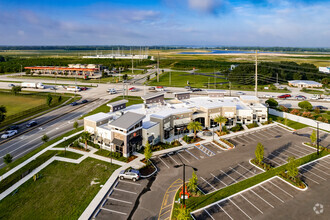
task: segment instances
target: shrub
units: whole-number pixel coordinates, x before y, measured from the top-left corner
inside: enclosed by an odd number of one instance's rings
[[[4,162],[7,164],[11,163],[12,162],[12,158],[13,158],[10,154],[6,154],[3,158]]]
[[[291,110],[290,114],[298,115],[300,112],[298,109],[295,109]]]
[[[303,102],[299,102],[298,105],[301,109],[308,110],[312,110],[313,108],[313,107],[310,102],[306,101],[301,101]]]
[[[243,126],[240,124],[236,124],[235,126],[231,128],[231,131],[235,132],[239,131],[243,129]]]
[[[285,112],[289,112],[289,109],[282,105],[281,106],[280,105],[278,109],[281,111]]]
[[[265,103],[269,105],[269,107],[277,107],[278,105],[278,103],[275,99],[271,98],[269,99],[265,102]]]

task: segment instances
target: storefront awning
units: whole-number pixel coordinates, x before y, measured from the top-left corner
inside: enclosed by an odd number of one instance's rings
[[[118,146],[123,146],[124,145],[124,141],[114,138],[112,142],[114,144]]]

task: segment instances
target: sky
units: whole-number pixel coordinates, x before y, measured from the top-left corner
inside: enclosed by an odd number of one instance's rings
[[[306,47],[330,47],[330,0],[228,0],[76,0],[0,0],[0,45],[168,45],[213,46],[273,46]]]

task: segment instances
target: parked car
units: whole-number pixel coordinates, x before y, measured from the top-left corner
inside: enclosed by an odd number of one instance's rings
[[[132,92],[136,92],[138,90],[134,87],[132,87],[128,89],[130,90],[128,91]]]
[[[81,92],[82,91],[84,91],[88,90],[88,87],[80,87]]]
[[[198,88],[194,88],[190,91],[195,92],[202,91],[202,89]]]
[[[26,126],[26,127],[30,128],[28,127],[32,127],[38,124],[37,123],[36,121],[30,121]]]
[[[77,102],[73,102],[69,105],[74,106],[78,105],[78,103]]]
[[[139,171],[138,170],[130,169],[125,171],[124,170],[120,172],[119,177],[121,180],[125,179],[129,179],[134,181],[134,182],[138,180],[139,180],[140,176],[141,176]]]
[[[50,90],[56,90],[58,89],[54,86],[52,86],[51,85]]]
[[[273,96],[268,94],[264,94],[266,95],[263,95],[263,97],[268,98],[272,98]]]
[[[280,98],[284,98],[285,99],[286,98],[290,98],[292,96],[289,94],[284,94],[277,97]]]
[[[164,87],[162,86],[157,86],[155,90],[158,91],[164,91]]]
[[[315,94],[310,98],[313,100],[317,100],[321,98],[320,95],[315,95]]]
[[[16,130],[10,130],[8,131],[7,131],[3,134],[2,134],[1,138],[5,139],[13,136],[19,132]]]
[[[83,104],[88,102],[89,101],[85,99],[80,102]]]
[[[247,93],[241,92],[236,92],[237,95],[245,95]]]
[[[324,106],[320,105],[316,106],[314,106],[314,109],[317,108],[321,110],[327,110],[328,108]]]
[[[305,100],[306,98],[306,97],[302,95],[299,95],[295,96],[296,99],[301,100]]]
[[[8,84],[8,87],[15,87],[15,85],[13,84]]]
[[[154,91],[155,89],[155,87],[149,87],[148,90]]]
[[[18,130],[19,128],[19,126],[17,125],[13,125],[9,126],[6,130],[7,131],[14,130]]]
[[[325,101],[330,102],[330,98],[327,98],[323,99],[323,101]]]
[[[108,88],[108,93],[111,94],[116,94],[118,92],[113,88],[109,89]]]

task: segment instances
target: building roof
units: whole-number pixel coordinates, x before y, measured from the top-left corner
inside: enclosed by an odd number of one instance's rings
[[[128,102],[129,101],[124,99],[122,100],[121,100],[109,103],[106,105],[110,107],[119,105],[124,104]]]
[[[144,100],[145,100],[161,96],[164,96],[165,92],[158,92],[156,93],[149,93],[143,96],[140,97]]]
[[[288,81],[289,83],[294,84],[301,84],[316,85],[321,85],[323,84],[314,81],[306,80],[291,80],[293,81]]]
[[[188,91],[184,91],[186,92],[176,92],[172,93],[175,95],[180,94],[190,94],[192,92]]]
[[[95,122],[97,122],[112,118],[113,116],[106,113],[101,112],[99,113],[85,117],[84,119]]]
[[[109,122],[109,126],[112,126],[120,128],[127,130],[131,127],[137,123],[145,117],[145,115],[135,113],[131,112],[128,112],[126,113],[110,123]]]

